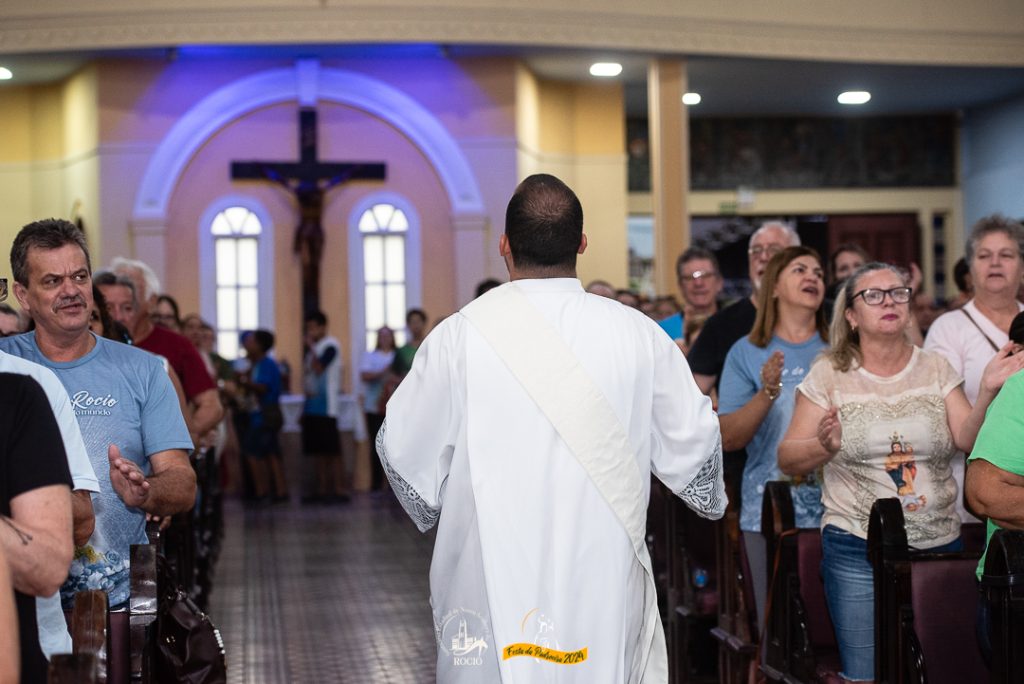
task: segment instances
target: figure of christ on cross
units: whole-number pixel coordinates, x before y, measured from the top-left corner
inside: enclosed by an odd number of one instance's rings
[[[256,161],[232,162],[231,175],[233,180],[251,179],[268,180],[278,183],[293,193],[299,206],[300,218],[294,237],[293,250],[299,256],[302,272],[302,306],[303,316],[320,309],[320,264],[323,252],[324,234],[321,221],[325,194],[329,189],[346,182],[356,180],[383,180],[387,177],[385,163],[335,162],[320,162],[317,158],[317,114],[315,109],[304,107],[299,110],[299,124],[300,160],[295,162]]]

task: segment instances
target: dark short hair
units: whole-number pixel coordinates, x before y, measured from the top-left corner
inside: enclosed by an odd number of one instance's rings
[[[327,316],[320,310],[315,310],[306,314],[304,318],[304,323],[313,322],[320,326],[327,326]]]
[[[274,347],[275,341],[275,337],[273,333],[264,329],[257,329],[247,334],[251,334],[257,343],[265,353]]]
[[[411,320],[414,316],[419,316],[425,323],[428,319],[426,313],[421,309],[418,308],[408,309],[406,316],[406,324],[408,325]]]
[[[114,272],[106,270],[102,270],[97,272],[92,276],[93,284],[98,287],[118,285],[128,288],[132,294],[133,301],[137,304],[139,300],[134,281],[122,275],[115,274]]]
[[[91,272],[91,260],[84,234],[74,223],[63,219],[49,218],[25,225],[16,236],[11,249],[10,258],[12,273],[16,282],[27,287],[29,277],[27,260],[29,249],[34,248],[46,250],[55,250],[69,244],[77,245],[83,251],[87,264],[87,269]]]
[[[676,264],[676,269],[677,279],[681,278],[684,265],[689,262],[698,259],[709,260],[712,264],[715,271],[720,272],[719,264],[717,258],[711,251],[701,247],[692,246],[685,250],[678,258]]]
[[[536,174],[530,176],[520,183],[509,202],[506,212],[505,232],[513,261],[517,267],[575,267],[577,254],[582,240],[583,224],[583,213],[581,203],[573,191],[558,178],[547,174]]]
[[[475,292],[475,297],[479,297],[492,289],[500,286],[502,282],[493,278],[489,278],[480,282],[477,286]]]

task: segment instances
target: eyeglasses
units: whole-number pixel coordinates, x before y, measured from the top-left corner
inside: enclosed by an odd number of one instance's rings
[[[679,277],[681,281],[698,281],[713,278],[719,274],[715,271],[702,271],[698,270],[693,272],[692,274],[681,274]]]
[[[912,288],[903,286],[885,290],[870,288],[860,291],[853,295],[849,300],[852,306],[853,301],[858,297],[862,297],[866,304],[872,306],[877,306],[882,304],[886,295],[889,295],[892,300],[895,304],[907,304],[911,298]]]
[[[785,248],[783,246],[771,244],[773,245],[761,246],[755,246],[748,249],[748,253],[751,257],[760,258],[763,254],[770,258],[780,252]]]
[[[8,278],[0,278],[0,302],[6,300],[8,293]]]

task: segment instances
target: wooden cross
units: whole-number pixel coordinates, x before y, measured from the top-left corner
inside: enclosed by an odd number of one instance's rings
[[[299,110],[299,130],[300,160],[296,162],[252,161],[231,162],[231,176],[233,180],[249,179],[268,180],[278,183],[294,194],[300,208],[300,220],[295,233],[293,249],[299,256],[302,269],[302,310],[304,316],[320,308],[320,263],[323,252],[324,235],[321,223],[324,195],[330,188],[349,181],[362,179],[383,180],[387,177],[385,163],[341,162],[320,162],[317,158],[317,111],[313,108],[304,107]]]

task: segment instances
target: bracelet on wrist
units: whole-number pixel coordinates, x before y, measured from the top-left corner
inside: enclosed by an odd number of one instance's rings
[[[766,396],[773,402],[777,399],[781,392],[782,386],[781,382],[776,385],[764,385],[763,390]]]

